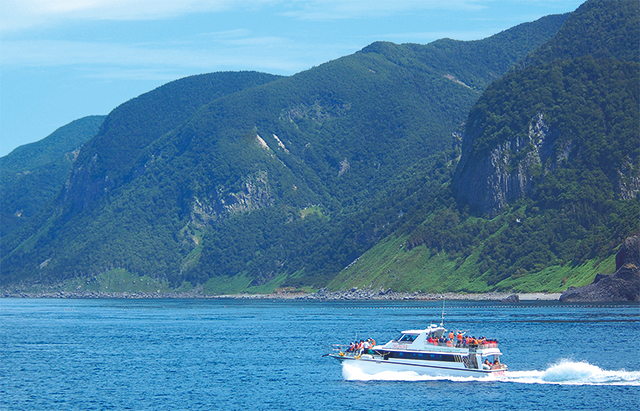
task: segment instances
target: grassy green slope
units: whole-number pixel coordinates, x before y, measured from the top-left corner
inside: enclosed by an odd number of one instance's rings
[[[396,237],[392,234],[377,244],[344,270],[327,285],[329,290],[348,289],[354,287],[376,289],[391,289],[399,291],[436,293],[445,292],[480,293],[493,291],[534,292],[560,292],[571,286],[583,286],[591,283],[597,273],[612,274],[615,270],[615,257],[588,259],[579,265],[568,264],[548,266],[541,270],[520,276],[512,276],[490,286],[478,271],[480,249],[474,249],[468,257],[452,258],[447,252],[428,248],[423,244],[410,249],[406,245],[407,237]]]

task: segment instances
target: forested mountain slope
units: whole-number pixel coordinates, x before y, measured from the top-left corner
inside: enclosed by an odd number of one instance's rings
[[[560,291],[570,285],[583,285],[591,281],[599,269],[597,263],[611,264],[614,248],[640,227],[638,193],[640,189],[640,108],[639,89],[640,15],[638,2],[593,0],[585,3],[570,16],[554,38],[530,55],[514,70],[490,85],[469,113],[463,138],[462,152],[450,193],[443,192],[441,205],[421,210],[428,218],[418,224],[406,224],[383,244],[406,245],[404,252],[391,252],[382,246],[368,254],[359,268],[348,269],[333,284],[334,288],[362,284],[364,280],[374,284],[394,284],[389,275],[370,267],[385,267],[389,259],[402,260],[395,266],[404,268],[404,288],[432,287],[442,290],[481,291],[500,289]],[[377,275],[362,273],[366,266]],[[456,197],[457,203],[447,200],[448,196]]]
[[[278,79],[280,76],[254,72],[223,72],[192,76],[171,82],[131,100],[114,109],[105,120],[97,136],[89,142],[81,151],[73,169],[72,177],[66,190],[67,204],[82,209],[108,191],[135,178],[141,166],[138,161],[143,150],[150,144],[165,134],[189,119],[203,106],[221,97]]]
[[[37,142],[18,147],[6,156],[0,158],[0,217],[2,221],[0,227],[3,249],[8,244],[16,244],[19,238],[16,233],[19,228],[28,223],[39,225],[32,220],[58,193],[66,181],[81,146],[95,136],[106,116],[88,116],[61,127],[45,138]]]
[[[410,208],[424,199],[415,195],[419,188],[433,196],[450,177],[455,143],[453,135],[484,88],[534,48],[551,38],[567,16],[551,16],[498,34],[486,40],[466,43],[445,40],[422,46],[375,43],[357,53],[286,78],[237,79],[242,85],[236,90],[225,88],[207,103],[188,113],[181,109],[185,96],[178,81],[173,93],[151,92],[120,107],[108,116],[98,136],[84,146],[49,223],[3,258],[2,283],[21,281],[57,282],[76,277],[88,277],[115,270],[167,279],[173,284],[205,284],[205,292],[271,291],[275,286],[322,286],[370,246]],[[199,90],[199,78],[184,79]]]

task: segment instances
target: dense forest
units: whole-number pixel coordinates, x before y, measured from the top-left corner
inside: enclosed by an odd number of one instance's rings
[[[5,251],[21,241],[17,233],[25,224],[30,226],[26,231],[33,232],[41,225],[48,212],[44,211],[50,204],[65,183],[81,146],[95,136],[106,116],[88,116],[61,127],[42,140],[19,147],[0,159],[0,217],[2,222],[0,228],[2,255],[6,255]]]
[[[605,264],[620,240],[638,228],[638,38],[626,39],[640,27],[636,2],[588,1],[571,15],[549,16],[478,41],[441,40],[425,45],[377,42],[356,53],[286,78],[253,72],[216,73],[177,80],[119,106],[105,118],[98,132],[82,146],[65,180],[37,216],[38,225],[25,225],[2,235],[2,286],[45,287],[56,284],[87,290],[107,274],[177,289],[200,287],[207,293],[269,292],[280,286],[308,290],[320,288],[376,287],[410,291],[485,291],[497,289],[555,290],[588,281],[598,263]]]

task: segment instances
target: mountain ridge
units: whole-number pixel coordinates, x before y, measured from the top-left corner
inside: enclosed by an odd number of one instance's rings
[[[81,146],[95,135],[106,116],[87,116],[59,128],[40,141],[18,147],[10,153],[0,158],[0,191],[2,195],[0,202],[0,213],[2,221],[0,228],[0,236],[2,240],[2,256],[11,243],[15,245],[20,241],[19,231],[26,225],[36,225],[43,222],[37,218],[56,196],[66,180]]]

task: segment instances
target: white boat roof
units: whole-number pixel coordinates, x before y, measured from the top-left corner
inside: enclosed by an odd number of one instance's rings
[[[427,333],[436,330],[441,329],[445,329],[443,325],[439,326],[435,324],[431,324],[428,328],[419,330],[419,329],[401,331],[402,334],[414,334]]]

